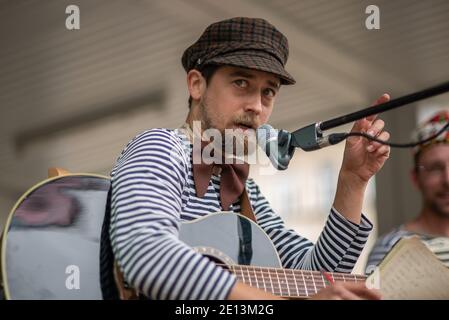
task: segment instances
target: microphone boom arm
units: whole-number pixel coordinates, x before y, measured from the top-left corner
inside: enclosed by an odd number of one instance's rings
[[[417,92],[401,97],[397,98],[381,104],[363,109],[352,113],[329,120],[323,122],[319,124],[319,129],[323,131],[337,127],[369,116],[387,111],[421,100],[437,95],[444,93],[449,91],[449,81],[433,87],[428,88],[421,91]]]

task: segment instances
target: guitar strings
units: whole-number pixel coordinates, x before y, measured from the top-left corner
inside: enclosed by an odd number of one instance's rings
[[[301,297],[308,296],[312,293],[315,294],[321,289],[327,287],[326,283],[320,271],[288,269],[264,267],[260,267],[241,265],[232,265],[218,264],[218,265],[231,270],[236,275],[238,279],[253,286],[257,286],[258,288],[268,290],[276,294]],[[358,275],[338,273],[330,273],[335,281],[354,282],[365,281],[366,277],[362,275]]]

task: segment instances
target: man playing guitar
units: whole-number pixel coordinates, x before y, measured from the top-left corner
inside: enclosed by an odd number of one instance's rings
[[[258,224],[270,238],[278,253],[284,268],[350,273],[356,262],[373,226],[361,212],[365,190],[369,179],[379,171],[389,156],[389,147],[357,137],[352,137],[347,140],[334,203],[321,235],[315,244],[285,226],[280,217],[275,214],[254,181],[248,178],[249,164],[195,163],[192,128],[199,122],[202,132],[207,129],[215,129],[225,135],[225,129],[240,129],[244,132],[256,129],[268,121],[281,85],[292,85],[296,81],[283,69],[288,57],[288,43],[286,37],[264,19],[234,18],[211,24],[196,42],[183,53],[182,62],[187,74],[187,86],[190,94],[188,114],[184,128],[174,129],[151,129],[135,137],[123,150],[111,174],[112,191],[110,236],[115,259],[127,283],[140,293],[152,299],[275,299],[277,296],[239,281],[236,276],[194,250],[179,239],[179,226],[181,221],[190,221],[218,211],[241,212],[244,200],[248,202]],[[313,298],[330,299],[380,299],[379,292],[367,288],[363,283],[337,282],[318,292]],[[352,130],[366,132],[383,140],[389,139],[382,120],[371,117],[356,122]],[[376,100],[378,104],[390,100],[386,94]]]

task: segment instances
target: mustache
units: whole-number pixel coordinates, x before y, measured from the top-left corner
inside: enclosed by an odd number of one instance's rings
[[[235,119],[234,118],[234,123],[235,123],[249,127],[250,127],[253,129],[257,129],[260,125],[258,121],[253,117],[248,115],[244,115],[240,116]]]

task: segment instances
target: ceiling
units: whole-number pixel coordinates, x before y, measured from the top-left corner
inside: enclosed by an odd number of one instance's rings
[[[290,57],[286,68],[298,81],[296,86],[283,88],[270,122],[276,126],[291,130],[315,121],[323,120],[367,106],[378,96],[387,91],[395,97],[449,80],[449,0],[421,0],[375,1],[380,10],[380,30],[365,29],[365,8],[372,2],[356,0],[335,1],[321,0],[229,0],[225,1],[201,0],[82,0],[74,2],[80,7],[81,29],[69,31],[65,27],[65,8],[74,1],[54,0],[0,1],[0,37],[2,45],[0,52],[0,193],[5,198],[13,198],[46,176],[46,168],[59,165],[75,172],[108,173],[120,151],[129,139],[144,129],[155,127],[177,127],[184,120],[187,110],[187,95],[184,72],[179,61],[183,50],[197,39],[206,26],[216,20],[236,16],[264,17],[289,37]],[[449,100],[448,94],[437,98],[442,104]]]

